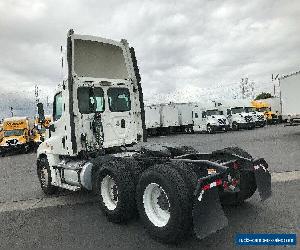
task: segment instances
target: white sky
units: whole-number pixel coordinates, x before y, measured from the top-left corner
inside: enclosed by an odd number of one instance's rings
[[[221,93],[223,87],[239,82],[243,76],[255,81],[257,90],[269,90],[271,85],[262,85],[271,81],[271,74],[287,74],[300,69],[300,2],[283,0],[221,1],[214,0],[204,1],[197,0],[177,1],[158,0],[146,1],[137,0],[131,1],[112,0],[108,1],[90,0],[54,0],[50,1],[36,0],[0,0],[0,84],[1,92],[9,94],[1,96],[0,109],[7,105],[7,99],[12,99],[16,96],[34,98],[34,83],[38,83],[44,95],[52,95],[51,91],[61,80],[60,59],[60,45],[65,45],[67,30],[73,28],[76,33],[94,35],[119,40],[124,37],[135,49],[142,78],[144,94],[148,101],[152,96],[183,92],[190,96],[195,91],[205,92],[205,88],[212,88]]]

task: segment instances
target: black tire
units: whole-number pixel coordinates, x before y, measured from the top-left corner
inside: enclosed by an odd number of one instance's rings
[[[213,134],[214,132],[214,130],[212,126],[208,124],[207,127],[207,133],[209,134]]]
[[[162,164],[153,166],[143,173],[137,187],[137,204],[140,217],[146,229],[153,238],[166,243],[175,243],[185,239],[190,231],[192,223],[192,218],[191,201],[189,191],[184,179],[170,164]],[[170,217],[166,225],[160,227],[153,224],[146,214],[143,201],[143,196],[147,186],[153,184],[158,184],[165,192],[169,202],[169,209]]]
[[[107,217],[109,221],[117,223],[124,223],[130,220],[137,215],[135,196],[135,188],[134,179],[131,174],[126,168],[126,165],[121,160],[112,160],[105,163],[99,168],[93,181],[93,190],[96,194],[99,201],[99,205],[101,209]],[[104,200],[102,195],[101,184],[106,176],[111,177],[114,181],[117,187],[117,203],[115,209],[109,209]]]
[[[232,125],[232,130],[237,131],[239,130],[239,126],[237,122],[233,122]]]
[[[43,157],[39,159],[37,165],[37,173],[43,192],[47,195],[51,195],[57,192],[58,188],[58,187],[52,185],[51,182],[52,182],[51,173],[48,161],[46,157]],[[44,173],[45,170],[47,174]]]

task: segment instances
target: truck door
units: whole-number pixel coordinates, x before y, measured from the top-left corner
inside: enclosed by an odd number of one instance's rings
[[[104,141],[104,146],[109,147],[122,145],[129,144],[136,139],[137,132],[136,131],[136,127],[135,123],[138,121],[134,121],[134,116],[132,115],[131,98],[131,94],[128,88],[124,87],[111,87],[107,89],[107,94],[108,108],[103,115]]]
[[[79,87],[77,90],[78,106],[80,117],[76,118],[76,124],[81,145],[84,150],[89,152],[98,150],[102,146],[100,141],[97,140],[95,136],[94,126],[95,112],[103,113],[105,109],[104,92],[101,87]]]
[[[203,131],[207,129],[207,115],[206,111],[204,111],[202,112],[201,125],[201,130]]]

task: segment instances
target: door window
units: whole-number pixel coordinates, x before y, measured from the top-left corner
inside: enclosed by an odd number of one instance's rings
[[[77,89],[78,102],[79,112],[83,114],[87,114],[96,112],[103,112],[105,108],[104,101],[104,93],[102,89],[103,88],[97,87],[93,88],[89,87],[81,87]]]
[[[122,112],[129,111],[131,110],[131,106],[130,95],[129,90],[126,88],[109,88],[107,94],[108,92],[109,107],[110,111],[115,112]]]
[[[53,115],[54,121],[58,120],[62,116],[63,108],[62,98],[62,94],[61,92],[57,94],[56,94],[54,98],[53,111]]]

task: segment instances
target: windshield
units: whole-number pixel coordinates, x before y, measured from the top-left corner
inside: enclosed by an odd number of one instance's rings
[[[260,110],[258,111],[263,112],[265,112],[268,111],[266,112],[270,111],[269,107],[263,107],[258,109]]]
[[[23,129],[21,130],[22,129],[18,129],[16,130],[12,130],[4,131],[4,135],[5,137],[14,136],[19,136],[23,135],[24,131]]]
[[[221,112],[218,110],[207,110],[206,115],[207,113],[207,116],[217,115],[221,115]]]
[[[252,112],[256,112],[256,108],[252,107],[245,107],[245,112],[248,113]]]
[[[232,114],[236,114],[244,112],[244,108],[242,107],[235,107],[237,108],[233,108],[231,109],[232,113]]]

